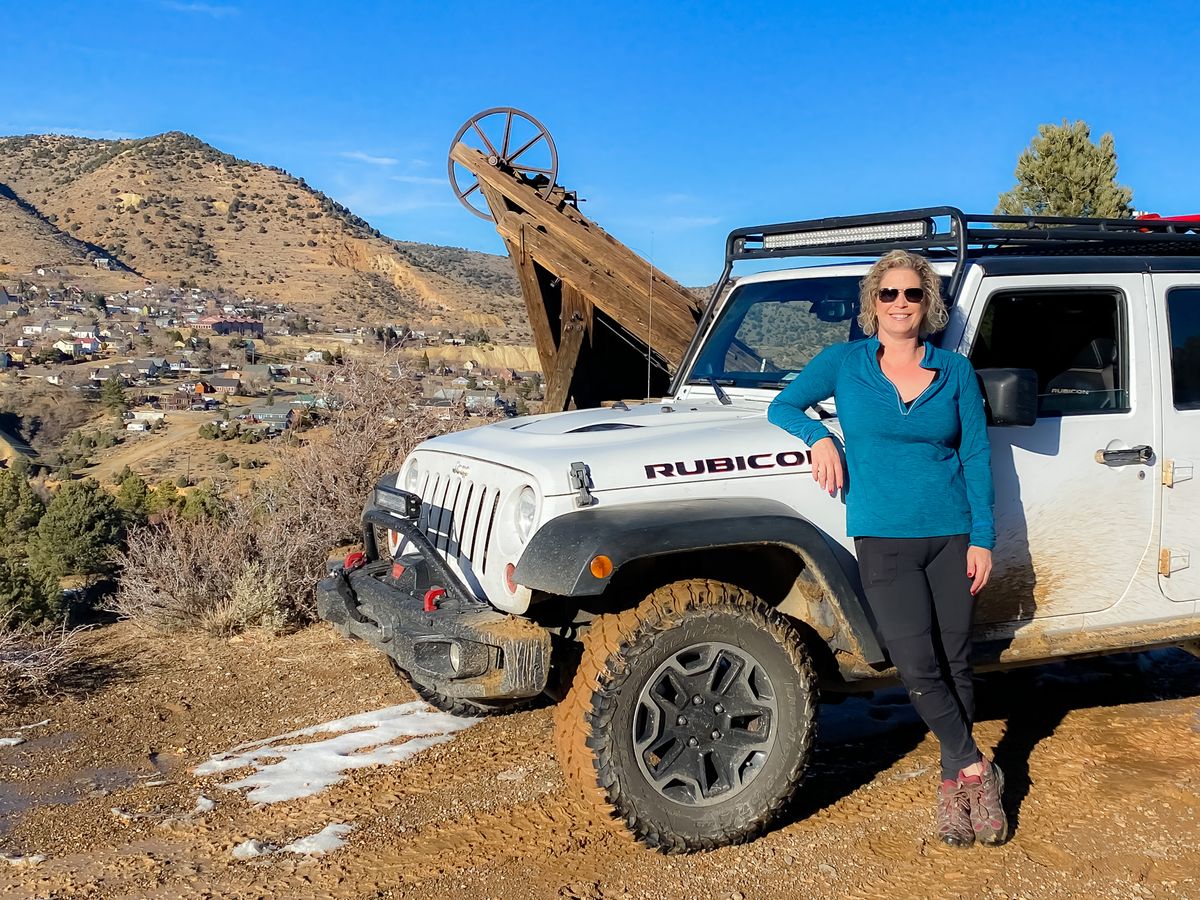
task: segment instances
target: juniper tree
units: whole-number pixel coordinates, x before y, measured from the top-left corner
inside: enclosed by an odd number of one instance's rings
[[[124,516],[113,497],[93,479],[65,484],[52,499],[30,539],[28,547],[30,570],[38,578],[59,579],[68,576],[97,577],[112,571],[112,554],[123,546],[125,534]]]
[[[1081,120],[1070,123],[1064,119],[1061,126],[1042,124],[1029,146],[1020,155],[1015,172],[1017,183],[1011,190],[1001,194],[995,212],[999,214],[1118,218],[1131,217],[1132,190],[1116,182],[1118,166],[1113,137],[1109,132],[1101,136],[1098,144],[1092,142],[1089,126]]]

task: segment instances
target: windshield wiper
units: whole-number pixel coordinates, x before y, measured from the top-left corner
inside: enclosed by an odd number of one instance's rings
[[[736,382],[731,379],[723,379],[719,380],[714,376],[710,375],[696,379],[691,379],[686,382],[687,385],[706,385],[711,387],[719,400],[723,405],[731,405],[732,401],[721,386],[735,386]]]
[[[711,375],[707,377],[707,381],[714,391],[718,399],[722,405],[732,405],[732,401],[723,389],[718,381],[715,377]]]

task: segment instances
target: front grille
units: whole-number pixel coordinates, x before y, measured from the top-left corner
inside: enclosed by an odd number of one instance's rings
[[[433,545],[444,558],[457,561],[465,573],[468,564],[479,575],[486,574],[489,550],[500,501],[500,490],[453,474],[431,473],[426,475],[420,491],[422,510],[419,525]]]

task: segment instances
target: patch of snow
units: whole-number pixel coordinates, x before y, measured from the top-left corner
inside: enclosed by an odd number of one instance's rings
[[[206,813],[215,808],[215,802],[211,799],[201,794],[197,799],[192,815],[196,815]]]
[[[42,727],[51,723],[51,719],[46,719],[39,722],[17,727],[10,729],[19,731],[24,730],[28,730]]]
[[[26,738],[19,736],[7,737],[0,738],[0,747],[7,747],[16,746],[25,743]]]
[[[154,787],[163,786],[169,783],[167,780],[160,779],[158,780],[148,781],[144,784],[149,787]]]
[[[0,853],[0,859],[12,866],[20,867],[37,865],[45,861],[46,857],[40,854],[24,855],[16,855]]]
[[[399,763],[430,747],[451,740],[454,734],[475,723],[477,719],[457,717],[435,711],[419,700],[371,712],[351,716],[273,737],[247,743],[212,757],[194,769],[196,775],[212,775],[249,767],[256,771],[235,781],[222,785],[227,790],[250,788],[245,798],[252,802],[271,803],[307,797],[343,780],[345,771],[366,767]],[[287,743],[292,739],[322,735],[335,735],[322,741]]]
[[[271,845],[255,839],[249,839],[234,847],[231,853],[232,857],[239,860],[248,860],[256,857],[273,853],[276,849]]]
[[[305,855],[322,855],[342,847],[345,843],[345,838],[354,828],[354,824],[330,824],[320,831],[312,835],[298,839],[284,846],[282,851]]]

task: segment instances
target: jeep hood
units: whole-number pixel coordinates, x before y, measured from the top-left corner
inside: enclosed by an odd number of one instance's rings
[[[766,403],[741,401],[731,404],[690,400],[648,403],[630,408],[604,408],[517,418],[429,439],[416,452],[438,452],[464,460],[479,460],[526,472],[535,479],[544,495],[572,493],[567,474],[573,461],[587,464],[596,495],[610,490],[654,484],[647,467],[684,461],[694,470],[696,461],[802,450],[807,445],[766,421]],[[729,474],[701,472],[691,478],[705,480],[767,473],[741,469]]]

